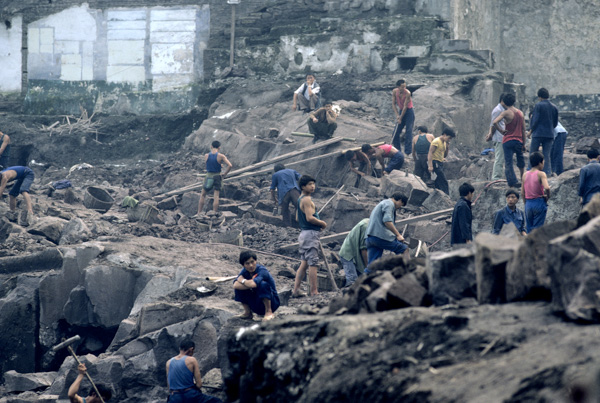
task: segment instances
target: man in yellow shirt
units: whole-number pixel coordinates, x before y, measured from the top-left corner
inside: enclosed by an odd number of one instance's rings
[[[450,139],[456,136],[455,132],[450,128],[445,128],[442,133],[442,135],[434,139],[431,143],[428,155],[428,170],[431,172],[435,172],[436,176],[434,187],[443,191],[444,193],[449,194],[449,186],[443,169],[445,157],[447,156],[448,152]]]

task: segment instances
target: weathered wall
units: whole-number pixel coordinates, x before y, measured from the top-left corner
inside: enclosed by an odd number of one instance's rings
[[[21,91],[21,76],[22,56],[21,52],[22,32],[22,17],[18,16],[1,24],[0,25],[0,93],[9,92],[17,92]]]
[[[597,79],[600,74],[600,32],[597,25],[600,20],[600,3],[596,0],[537,0],[533,1],[511,0],[453,0],[455,4],[453,22],[454,36],[458,39],[470,39],[476,49],[490,49],[494,52],[497,70],[514,73],[515,81],[526,84],[528,95],[534,97],[539,87],[549,88],[551,95],[566,94],[589,94],[600,93],[600,83]]]

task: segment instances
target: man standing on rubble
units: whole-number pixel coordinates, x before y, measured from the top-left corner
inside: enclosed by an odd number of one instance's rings
[[[517,166],[520,171],[520,178],[524,173],[525,161],[524,163],[523,153],[526,149],[525,142],[526,142],[525,125],[523,114],[520,110],[514,107],[515,99],[515,94],[509,93],[504,96],[502,101],[506,109],[494,119],[493,124],[495,129],[502,132],[503,136],[503,146],[505,162],[505,173],[507,182],[509,187],[519,187],[520,185],[514,172],[513,163],[513,154],[516,154]],[[501,121],[505,121],[505,129],[502,129],[499,125]]]
[[[449,128],[445,128],[442,133],[442,135],[434,139],[431,144],[428,155],[428,169],[430,173],[435,171],[436,177],[434,184],[434,187],[449,195],[449,186],[444,171],[444,164],[445,158],[448,154],[450,140],[455,137],[455,132]]]
[[[297,216],[297,220],[301,230],[298,240],[301,263],[296,273],[295,282],[292,297],[296,298],[306,296],[306,294],[300,291],[301,283],[305,276],[308,268],[308,277],[311,297],[318,294],[317,279],[318,262],[319,258],[318,252],[320,248],[319,232],[327,227],[326,221],[321,220],[313,202],[311,196],[316,189],[316,184],[315,179],[308,175],[302,175],[299,181],[299,184],[302,194],[298,201]]]
[[[493,110],[491,114],[491,121],[488,133],[486,137],[486,141],[492,141],[494,148],[494,162],[492,176],[492,181],[503,179],[504,155],[503,144],[503,132],[505,128],[504,120],[501,120],[497,125],[502,130],[496,130],[493,122],[500,114],[506,110],[506,108],[503,104],[503,100],[504,94],[501,94],[498,105]]]
[[[289,204],[291,203],[296,209],[296,202],[300,196],[300,189],[296,181],[300,178],[300,174],[296,170],[285,168],[284,164],[275,164],[270,190],[273,201],[281,207],[281,212],[284,226],[291,226],[291,217]],[[275,189],[277,189],[277,199],[275,195]]]
[[[555,105],[549,101],[549,91],[544,88],[540,88],[537,93],[539,101],[535,106],[532,113],[532,117],[530,123],[531,138],[530,153],[537,152],[541,146],[543,151],[544,167],[544,171],[548,177],[552,173],[551,158],[551,152],[554,140],[554,129],[558,123],[558,110]]]
[[[471,203],[474,193],[474,187],[469,183],[464,182],[459,188],[460,199],[456,204],[452,215],[451,234],[451,246],[458,244],[466,244],[471,243],[473,238],[472,233],[472,218]]]
[[[396,192],[388,199],[382,201],[375,207],[371,213],[368,226],[366,232],[366,244],[368,256],[368,265],[364,272],[366,274],[370,273],[369,268],[373,262],[381,257],[384,250],[389,250],[397,254],[404,254],[408,259],[408,247],[404,242],[404,237],[400,234],[395,225],[396,210],[406,205],[408,198],[400,192]]]
[[[426,184],[430,182],[431,176],[428,169],[428,155],[431,143],[435,138],[433,134],[429,134],[426,126],[419,126],[417,129],[418,134],[413,137],[412,144],[412,151],[414,163],[415,163],[414,174],[420,177]]]
[[[401,79],[396,82],[396,87],[392,92],[392,105],[396,118],[397,122],[392,139],[392,145],[401,150],[401,134],[403,129],[406,128],[404,140],[404,151],[407,156],[411,155],[412,151],[413,125],[414,125],[415,117],[411,93],[406,87],[407,85],[405,79]]]
[[[222,181],[227,175],[231,169],[232,165],[224,154],[219,153],[221,142],[214,140],[211,145],[211,152],[206,154],[205,155],[205,160],[207,172],[199,202],[197,216],[202,215],[207,192],[214,189],[213,211],[214,215],[218,215],[219,199],[220,193],[222,186]],[[227,165],[225,172],[221,175],[222,166],[223,164]]]

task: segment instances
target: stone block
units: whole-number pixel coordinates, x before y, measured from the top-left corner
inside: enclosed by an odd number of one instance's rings
[[[420,306],[422,303],[427,291],[419,282],[415,276],[411,273],[410,273],[403,276],[392,285],[388,291],[387,298],[390,308],[401,308],[411,306]]]
[[[88,241],[91,238],[92,234],[87,225],[78,217],[74,217],[64,225],[59,241],[59,245],[72,244],[76,244]]]
[[[173,196],[168,198],[157,203],[156,207],[161,210],[171,210],[176,208],[177,206],[177,196]]]
[[[138,321],[128,318],[123,320],[122,320],[112,341],[106,351],[110,352],[118,350],[121,346],[137,337],[139,334],[137,323]]]
[[[506,297],[508,302],[520,300],[548,300],[550,293],[551,280],[548,273],[547,247],[549,242],[554,239],[568,233],[575,228],[575,221],[560,221],[544,225],[529,234],[510,260],[506,266]]]
[[[196,215],[198,211],[198,202],[199,204],[200,193],[194,192],[188,192],[183,194],[181,200],[179,204],[179,208],[183,214],[189,217]]]
[[[481,233],[475,237],[476,256],[475,257],[475,264],[477,287],[477,299],[480,304],[489,303],[499,303],[506,302],[506,266],[508,262],[515,254],[520,244],[520,241],[502,237],[488,233]]]
[[[204,314],[206,308],[197,304],[183,304],[156,303],[146,305],[141,309],[138,321],[139,327],[139,334],[144,335],[167,326],[201,316]]]
[[[447,194],[438,189],[433,189],[430,194],[428,198],[423,202],[422,206],[428,210],[429,212],[433,212],[450,208],[454,207],[454,203]]]
[[[426,264],[431,295],[435,305],[442,305],[454,302],[463,298],[476,298],[475,254],[473,248],[468,247],[455,250],[448,252],[435,252],[428,255]]]
[[[30,233],[34,235],[41,235],[45,237],[53,243],[58,244],[60,239],[63,228],[67,221],[64,220],[57,217],[42,217],[34,223],[28,231]]]
[[[416,206],[421,206],[428,197],[429,197],[430,193],[429,191],[415,188],[413,188],[410,194],[410,196],[408,200],[408,204]]]
[[[50,386],[57,375],[57,372],[48,372],[26,373],[22,374],[12,370],[5,372],[4,375],[4,387],[8,393],[16,392],[31,391],[41,389],[45,389]]]

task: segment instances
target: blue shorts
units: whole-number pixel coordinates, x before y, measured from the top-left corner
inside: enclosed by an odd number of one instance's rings
[[[389,173],[393,170],[399,170],[402,168],[404,161],[404,156],[400,150],[398,150],[398,152],[392,156],[389,162],[388,163],[387,167],[385,167],[385,171]]]
[[[25,192],[29,192],[30,187],[34,180],[34,175],[33,171],[29,168],[25,166],[24,175],[22,178],[17,180],[10,190],[9,195],[16,197],[21,193]]]

